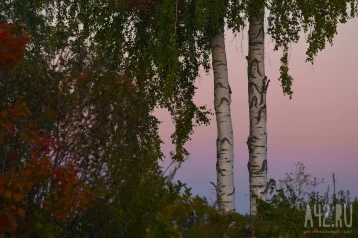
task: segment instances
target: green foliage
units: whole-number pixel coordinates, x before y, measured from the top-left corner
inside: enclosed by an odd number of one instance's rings
[[[341,191],[335,192],[330,196],[328,187],[327,191],[321,196],[317,189],[319,185],[324,182],[318,180],[305,172],[303,164],[298,162],[295,173],[286,174],[286,177],[277,184],[275,180],[271,179],[268,183],[270,197],[266,202],[258,200],[258,215],[254,222],[256,228],[255,233],[258,237],[337,237],[356,237],[358,233],[358,223],[356,223],[358,200],[351,202],[348,192]],[[352,204],[353,210],[352,227],[330,227],[326,228],[318,225],[321,218],[321,225],[325,219],[325,224],[334,224],[335,208],[335,204],[348,205]],[[314,227],[311,226],[309,221],[307,227],[304,227],[306,219],[307,206],[310,206]],[[324,205],[329,206],[330,212],[326,218],[323,209]],[[320,218],[316,215],[318,210],[320,204],[322,211]],[[340,233],[340,230],[347,231],[349,233]],[[314,205],[318,207],[314,211]],[[320,231],[323,233],[318,233]]]
[[[50,151],[40,149],[40,155],[48,153],[46,160],[39,156],[40,163],[47,163],[49,172],[69,163],[72,156],[78,157],[80,179],[95,197],[87,207],[73,216],[62,205],[57,208],[66,214],[57,220],[50,216],[42,203],[42,199],[51,196],[50,190],[45,189],[49,182],[46,178],[27,190],[23,196],[28,208],[25,215],[23,209],[18,211],[19,219],[39,221],[32,226],[23,226],[18,235],[28,234],[40,237],[220,237],[225,234],[229,237],[243,237],[249,233],[248,227],[257,227],[257,234],[270,235],[282,234],[285,230],[293,233],[299,229],[290,219],[301,221],[302,206],[293,205],[308,203],[277,188],[270,202],[264,204],[264,211],[270,211],[263,224],[236,213],[223,214],[210,205],[205,198],[193,197],[190,190],[184,184],[167,181],[157,163],[163,156],[160,150],[161,141],[158,132],[159,121],[152,114],[155,108],[162,107],[169,109],[175,124],[175,131],[171,138],[176,145],[174,160],[181,161],[188,153],[183,146],[189,139],[195,125],[209,124],[206,107],[194,105],[193,99],[196,89],[194,83],[202,66],[207,72],[210,68],[211,40],[226,17],[229,27],[237,31],[243,28],[248,15],[255,14],[256,4],[262,5],[264,1],[225,1],[195,0],[183,1],[165,0],[153,5],[152,1],[79,0],[45,1],[5,0],[0,3],[0,23],[14,23],[27,33],[29,40],[21,64],[9,69],[0,68],[0,111],[6,112],[11,105],[25,105],[30,113],[20,120],[12,120],[11,133],[7,129],[8,124],[1,125],[0,161],[3,177],[11,171],[12,155],[18,155],[17,169],[29,167],[34,146],[30,143],[24,143],[28,128],[36,128],[41,138],[49,138],[58,146]],[[295,40],[296,29],[286,25],[280,26],[284,19],[280,15],[291,15],[279,7],[279,1],[271,3],[269,9],[278,17],[271,20],[273,37],[280,48]],[[335,21],[333,20],[312,36],[312,55],[322,48],[322,39],[331,39]],[[315,10],[312,14],[301,1],[294,2],[296,7],[303,15],[303,25],[321,24],[323,18]],[[342,16],[343,4],[328,3],[333,10],[331,18]],[[290,79],[287,73],[282,83],[288,94],[292,93]],[[284,76],[288,69],[287,47],[285,51],[281,72]],[[12,198],[13,194],[8,192],[6,196]],[[8,115],[2,115],[6,123]],[[26,178],[33,179],[31,172]],[[281,217],[282,209],[286,213]],[[317,201],[315,196],[310,201]]]
[[[203,123],[208,124],[207,114],[209,113],[204,106],[197,106],[192,102],[196,89],[194,84],[199,72],[199,68],[204,67],[207,71],[210,67],[209,56],[211,52],[209,40],[212,34],[206,30],[219,25],[219,20],[224,18],[225,8],[220,1],[213,2],[208,0],[192,1],[183,1],[165,0],[160,3],[153,3],[149,1],[118,1],[112,0],[90,1],[21,1],[10,1],[5,1],[0,4],[1,8],[7,10],[1,11],[0,18],[2,22],[13,22],[24,27],[31,37],[29,49],[32,53],[27,57],[36,57],[32,60],[44,59],[39,65],[51,64],[52,59],[56,61],[56,75],[60,67],[64,70],[61,74],[71,78],[76,72],[98,69],[105,67],[110,73],[116,71],[121,75],[127,74],[140,88],[147,101],[150,110],[154,110],[156,106],[167,108],[171,113],[176,129],[172,137],[176,147],[176,159],[181,160],[188,154],[184,147],[185,142],[188,141],[195,125]],[[42,70],[48,70],[46,65]],[[91,62],[92,66],[87,65]]]
[[[275,44],[274,50],[283,49],[283,56],[281,59],[282,65],[280,69],[280,79],[283,89],[283,93],[288,95],[291,99],[293,94],[292,87],[292,82],[293,78],[288,74],[288,60],[287,53],[291,43],[296,43],[299,41],[302,28],[305,34],[308,33],[307,38],[308,48],[306,52],[307,57],[306,61],[313,63],[317,53],[325,48],[327,41],[333,46],[333,38],[337,33],[337,24],[344,23],[349,19],[357,16],[358,2],[355,0],[337,0],[333,1],[317,0],[269,0],[266,5],[270,13],[268,20],[268,34],[270,34]]]
[[[281,85],[283,89],[283,93],[289,95],[290,99],[292,99],[292,93],[293,95],[292,86],[293,77],[288,73],[289,69],[288,64],[288,48],[284,48],[284,53],[280,60],[281,61],[280,72],[280,77]]]
[[[0,4],[1,11],[0,18],[3,23],[14,22],[28,32],[29,40],[22,65],[2,77],[0,98],[2,102],[16,103],[19,97],[26,102],[31,112],[24,122],[36,125],[41,133],[53,139],[59,147],[50,154],[50,160],[55,164],[67,163],[69,154],[75,154],[79,159],[81,177],[97,197],[86,210],[63,221],[32,226],[37,237],[57,234],[61,237],[116,236],[123,237],[134,236],[143,237],[147,228],[153,227],[153,231],[164,233],[172,227],[155,220],[162,210],[165,215],[167,207],[183,202],[179,191],[183,186],[166,183],[157,161],[162,158],[158,133],[158,120],[151,114],[157,106],[169,108],[177,128],[173,138],[177,146],[176,160],[180,161],[187,153],[184,146],[195,124],[208,123],[206,107],[198,107],[192,102],[196,88],[194,84],[200,65],[208,70],[210,49],[207,44],[199,45],[196,41],[207,42],[207,35],[203,33],[211,14],[221,15],[214,8],[204,8],[208,1],[193,1],[180,10],[175,7],[174,1],[166,1],[156,7],[156,15],[151,15],[151,11],[141,11],[141,6],[127,7],[125,2],[102,1],[5,1]],[[26,165],[31,147],[18,141],[6,141],[0,149],[2,162],[9,160],[8,155],[16,151],[21,161]],[[41,214],[43,209],[37,198],[47,193],[39,189],[31,191],[27,203]],[[19,235],[32,232],[24,228]],[[23,132],[19,122],[15,128]],[[27,213],[25,219],[31,218]]]

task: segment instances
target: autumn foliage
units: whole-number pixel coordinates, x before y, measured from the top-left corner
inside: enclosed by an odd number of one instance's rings
[[[16,232],[20,223],[22,231],[26,227],[34,226],[33,222],[42,222],[33,216],[44,216],[53,221],[65,221],[76,216],[87,207],[93,194],[80,178],[80,170],[78,159],[74,157],[67,159],[65,163],[59,163],[55,164],[53,159],[49,155],[58,149],[54,140],[42,135],[35,130],[34,126],[29,122],[21,133],[16,133],[16,127],[19,121],[24,122],[30,114],[25,102],[0,112],[0,123],[2,139],[1,144],[6,140],[11,140],[13,136],[16,136],[19,144],[25,144],[31,148],[28,159],[15,154],[9,155],[7,169],[4,173],[0,174],[0,205],[3,209],[0,210],[0,235],[6,232]],[[30,194],[38,193],[40,191],[42,192],[36,195],[38,203],[34,204]],[[38,208],[36,211],[29,208],[30,203]]]
[[[0,22],[0,237],[58,237],[62,238],[113,237],[249,237],[254,228],[256,237],[304,237],[303,228],[306,201],[286,193],[278,186],[269,186],[271,199],[260,205],[255,219],[236,213],[224,214],[217,210],[216,203],[192,194],[190,188],[179,181],[173,182],[176,169],[166,177],[162,170],[160,160],[164,158],[161,148],[162,142],[159,134],[160,122],[154,112],[158,107],[168,109],[175,125],[175,132],[171,138],[177,149],[171,159],[178,162],[187,153],[183,144],[188,141],[195,125],[208,124],[208,111],[203,107],[197,107],[193,101],[196,80],[200,67],[209,70],[211,28],[222,22],[224,13],[233,14],[244,13],[246,3],[231,4],[231,11],[226,11],[220,1],[209,1],[163,0],[106,0],[102,1],[1,1]],[[358,237],[358,213],[354,213],[351,237]],[[226,22],[230,25],[238,25],[229,16]],[[313,193],[314,200],[329,201]],[[300,184],[290,178],[283,184]],[[353,212],[358,210],[358,200],[355,200]],[[2,24],[1,20],[18,24]],[[302,209],[296,206],[297,202],[303,204]],[[344,234],[334,237],[348,237]],[[289,193],[293,189],[286,186]]]
[[[28,36],[25,32],[16,33],[17,29],[16,25],[6,24],[0,24],[0,66],[9,66],[15,64],[20,64],[22,58],[24,54],[25,46],[28,40]]]
[[[0,168],[0,238],[5,234],[20,236],[27,236],[38,224],[64,222],[77,216],[87,208],[94,195],[81,178],[79,158],[71,155],[61,156],[57,153],[60,149],[56,140],[42,131],[31,119],[31,112],[27,103],[19,96],[15,102],[2,102],[0,116],[0,145],[2,153]],[[2,48],[0,54],[0,66],[9,66],[21,63],[21,58],[24,53],[25,44],[27,39],[25,35],[14,35],[15,26],[0,24],[0,44]],[[4,67],[0,67],[2,73],[6,73]]]

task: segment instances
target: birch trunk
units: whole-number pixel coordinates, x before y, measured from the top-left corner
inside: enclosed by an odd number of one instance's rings
[[[230,110],[231,98],[231,90],[229,85],[227,64],[224,33],[224,25],[219,30],[218,34],[212,39],[212,63],[214,74],[214,103],[217,125],[218,134],[217,137],[217,161],[216,165],[217,175],[217,187],[216,185],[218,207],[226,212],[231,212],[235,211],[235,203],[234,199],[235,195],[233,168],[234,163],[233,132]]]
[[[250,126],[250,134],[247,143],[249,151],[249,160],[248,165],[250,189],[250,215],[256,215],[257,209],[256,198],[252,195],[255,195],[262,200],[266,200],[266,196],[267,192],[266,188],[267,178],[267,136],[266,127],[267,119],[266,94],[269,82],[265,74],[264,57],[264,6],[256,17],[251,17],[249,20],[249,47],[247,61],[248,59],[248,94]]]

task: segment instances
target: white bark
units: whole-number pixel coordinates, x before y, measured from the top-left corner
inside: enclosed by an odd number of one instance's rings
[[[217,184],[216,188],[217,192],[217,198],[219,209],[222,209],[226,212],[231,212],[235,211],[235,199],[234,201],[235,194],[233,168],[234,164],[233,131],[230,111],[231,97],[231,90],[229,85],[227,64],[224,33],[224,28],[223,26],[219,29],[219,33],[212,39],[212,63],[214,74],[214,104],[216,116],[218,134],[217,137],[217,161],[216,165],[217,175]]]
[[[249,48],[247,60],[248,60],[248,83],[250,130],[250,134],[247,143],[249,151],[249,160],[248,164],[250,188],[250,215],[256,215],[257,210],[256,201],[253,195],[258,196],[261,200],[266,200],[266,196],[267,192],[266,188],[267,178],[267,138],[266,125],[267,121],[266,104],[266,94],[269,81],[265,75],[264,56],[264,9],[262,7],[259,18],[250,18],[249,23]]]

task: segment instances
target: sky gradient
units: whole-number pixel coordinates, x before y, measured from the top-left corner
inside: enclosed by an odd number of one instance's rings
[[[332,184],[332,172],[336,173],[337,189],[350,190],[352,197],[358,196],[358,126],[355,122],[358,118],[358,62],[358,19],[354,19],[343,25],[338,25],[338,35],[334,38],[333,46],[327,45],[325,50],[319,53],[313,66],[309,63],[305,63],[307,45],[303,34],[298,44],[293,44],[289,57],[289,64],[290,72],[293,78],[293,99],[283,96],[282,89],[278,80],[280,63],[281,51],[274,52],[270,36],[266,34],[265,45],[265,56],[266,76],[271,80],[267,95],[268,129],[268,178],[282,179],[286,172],[294,172],[296,162],[302,162],[306,167],[306,171],[316,177],[326,179],[322,189],[326,189],[328,184]],[[235,197],[236,209],[241,213],[249,212],[249,188],[247,164],[248,160],[248,151],[246,143],[249,132],[249,127],[247,77],[247,31],[235,38],[230,31],[226,31],[226,47],[228,63],[229,80],[232,90],[232,98],[231,111],[234,133],[234,141],[235,157],[234,168],[236,193]],[[191,140],[186,145],[191,157],[179,170],[175,178],[187,183],[193,189],[193,193],[215,199],[215,195],[211,181],[216,183],[216,147],[215,143],[217,133],[215,116],[211,116],[211,126],[201,126],[196,128]],[[196,105],[205,105],[214,112],[213,101],[213,74],[206,75],[203,71],[196,84],[198,88],[195,98]],[[174,129],[168,111],[158,110],[154,113],[162,122],[160,129],[160,134],[164,143],[162,147],[164,154],[169,158],[169,152],[174,148],[171,142],[170,136]],[[168,160],[161,164],[166,167]]]

